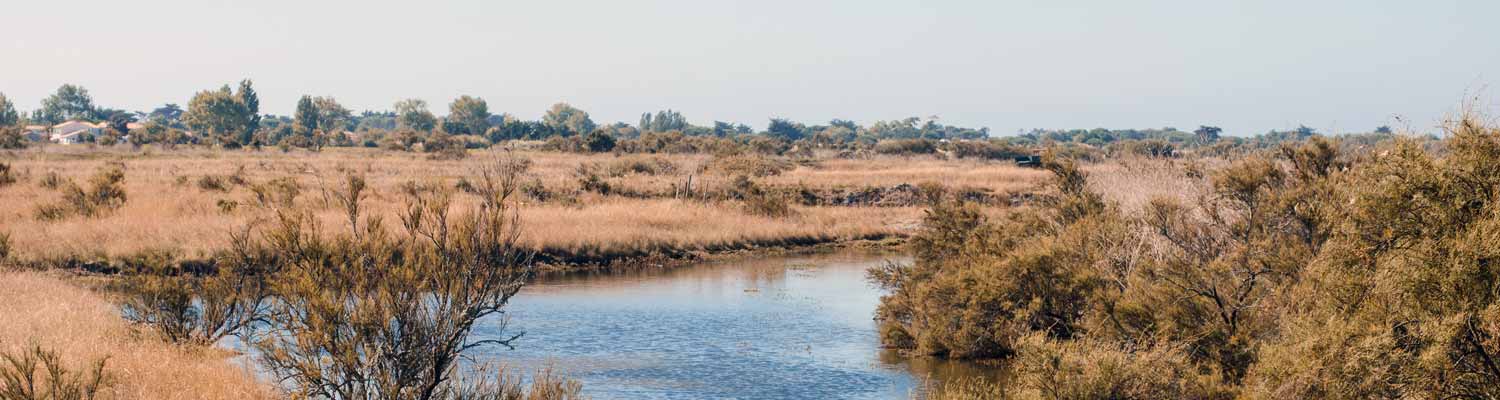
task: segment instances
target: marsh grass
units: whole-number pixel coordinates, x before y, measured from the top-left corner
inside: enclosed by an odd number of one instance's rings
[[[288,153],[197,149],[134,151],[51,146],[18,152],[10,163],[19,170],[38,171],[39,181],[55,175],[58,181],[84,181],[112,161],[129,166],[128,179],[120,183],[130,200],[113,211],[91,218],[35,219],[35,208],[63,203],[62,193],[35,185],[11,185],[0,190],[0,230],[13,233],[14,258],[23,263],[118,262],[138,253],[167,248],[186,260],[207,260],[228,246],[227,234],[253,219],[262,195],[253,187],[277,184],[296,185],[302,193],[294,200],[326,224],[344,219],[323,200],[323,192],[338,185],[336,177],[350,172],[364,175],[370,188],[365,213],[394,219],[400,211],[401,184],[407,181],[442,181],[449,185],[477,179],[469,172],[496,153],[479,151],[464,160],[428,160],[420,154],[364,149],[328,149],[318,153],[295,151]],[[573,172],[582,164],[609,165],[619,158],[610,154],[575,154],[517,151],[516,156],[531,161],[524,175],[522,220],[536,227],[520,240],[529,248],[560,255],[633,254],[665,248],[694,251],[907,235],[922,216],[919,206],[863,207],[789,205],[795,217],[775,218],[748,213],[737,200],[724,200],[736,177],[698,169],[714,156],[695,154],[663,154],[635,157],[666,160],[676,166],[670,173],[626,173],[617,177],[598,172],[600,182],[632,197],[585,192]],[[898,161],[879,157],[860,160],[822,159],[815,164],[798,164],[781,174],[756,180],[771,193],[804,186],[815,191],[940,181],[954,188],[971,187],[997,194],[1025,191],[1041,182],[1046,174],[1001,163],[917,159]],[[199,190],[194,181],[205,175],[226,177],[242,174],[247,185],[228,184],[229,192]]]

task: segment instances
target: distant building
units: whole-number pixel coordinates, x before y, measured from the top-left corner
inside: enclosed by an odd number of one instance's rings
[[[22,132],[23,137],[31,141],[40,141],[49,140],[50,138],[49,128],[44,125],[26,125]]]
[[[60,144],[74,144],[83,142],[85,135],[97,137],[102,133],[107,124],[102,122],[98,123],[92,123],[83,121],[74,120],[54,125],[51,129],[51,140]]]

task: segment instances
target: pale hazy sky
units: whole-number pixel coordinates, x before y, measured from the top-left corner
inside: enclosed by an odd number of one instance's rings
[[[590,112],[597,122],[635,121],[641,112],[672,107],[698,125],[724,119],[763,128],[771,115],[817,124],[837,117],[861,122],[936,114],[946,124],[989,127],[1002,135],[1029,128],[1136,128],[1217,124],[1236,136],[1305,124],[1326,131],[1363,131],[1382,124],[1426,130],[1470,97],[1482,94],[1490,111],[1498,111],[1489,86],[1500,81],[1500,1],[1311,1],[1082,1],[691,0],[491,1],[140,0],[126,1],[7,0],[0,7],[0,90],[28,111],[64,82],[85,85],[100,106],[145,111],[168,102],[185,105],[194,92],[249,78],[255,81],[264,113],[290,114],[300,94],[332,95],[351,110],[386,109],[398,98],[425,98],[442,115],[451,99],[464,93],[486,98],[492,110],[535,119],[553,102],[566,101]]]

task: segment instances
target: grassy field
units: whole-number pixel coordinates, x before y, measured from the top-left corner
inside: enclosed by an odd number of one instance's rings
[[[203,150],[159,151],[108,151],[53,147],[0,155],[20,181],[0,188],[0,232],[11,233],[15,259],[40,262],[107,261],[148,250],[169,250],[189,259],[207,257],[227,243],[229,233],[257,218],[250,186],[281,178],[292,178],[302,190],[297,202],[313,207],[328,225],[337,227],[341,217],[328,204],[326,189],[340,185],[346,175],[362,175],[374,189],[368,210],[392,219],[400,207],[400,185],[411,182],[454,186],[473,179],[477,169],[501,156],[530,160],[523,189],[533,195],[522,198],[523,242],[541,251],[544,259],[583,263],[664,253],[715,252],[905,236],[917,226],[924,204],[911,198],[881,199],[881,189],[935,182],[955,190],[964,189],[1004,199],[1037,186],[1046,173],[998,162],[948,161],[931,158],[821,159],[796,163],[780,160],[718,160],[706,155],[589,155],[547,152],[476,152],[462,160],[431,160],[420,154],[341,148],[317,153],[246,152]],[[44,187],[50,175],[82,184],[100,169],[122,168],[127,199],[120,209],[98,216],[47,220],[37,217],[37,208],[62,201],[60,190]],[[756,185],[789,200],[790,213],[765,216],[745,209],[734,197],[734,181],[746,168],[775,169],[774,174],[750,178]],[[609,191],[584,187],[586,175],[594,175]],[[823,199],[848,200],[848,204],[824,203]],[[750,167],[722,166],[734,161]]]

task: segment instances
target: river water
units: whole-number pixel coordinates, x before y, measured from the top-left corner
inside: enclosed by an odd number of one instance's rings
[[[553,278],[529,285],[510,303],[505,333],[526,332],[512,350],[494,346],[480,349],[480,359],[491,358],[525,372],[549,366],[584,383],[584,392],[596,399],[905,399],[921,392],[929,379],[940,381],[957,377],[994,377],[998,371],[967,364],[908,359],[879,348],[873,316],[881,291],[866,282],[864,270],[888,261],[905,262],[905,257],[852,252],[707,263],[662,271]],[[474,332],[475,340],[500,337],[501,319],[481,320]]]

